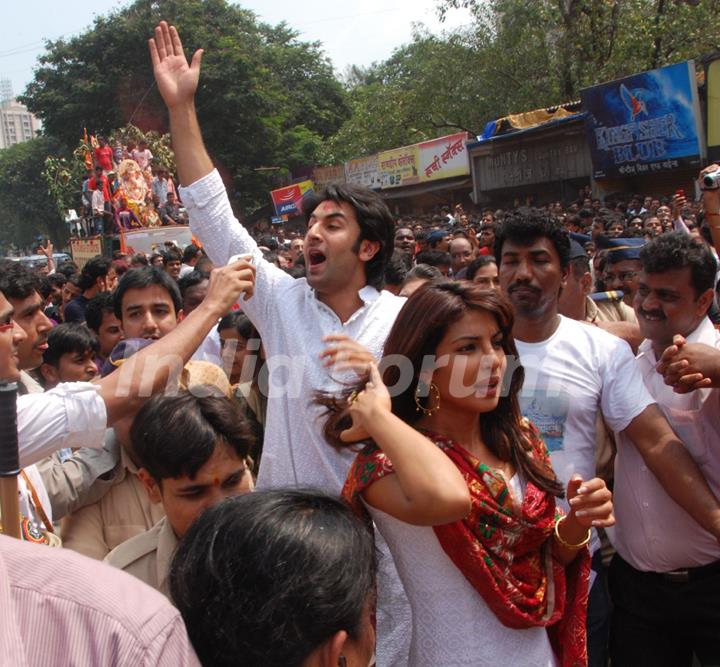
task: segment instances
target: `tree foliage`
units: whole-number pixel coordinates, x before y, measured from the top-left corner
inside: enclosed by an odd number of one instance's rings
[[[417,29],[410,44],[399,47],[389,59],[365,69],[353,68],[344,76],[353,115],[327,144],[324,159],[330,163],[463,129],[479,134],[488,121],[501,116],[576,100],[583,87],[720,50],[720,2],[716,0],[520,0],[437,0],[440,13],[459,7],[471,8],[474,21],[468,28],[437,37]]]
[[[580,89],[586,86],[703,55],[720,49],[720,4],[715,0],[540,0],[528,3],[517,0],[439,0],[440,12],[455,7],[471,8],[475,19],[474,31],[478,49],[487,50],[523,81],[553,93],[558,101],[566,101],[577,96]]]
[[[32,245],[37,236],[50,238],[58,247],[66,235],[64,222],[48,190],[48,184],[43,175],[47,155],[61,155],[62,148],[57,140],[41,137],[0,150],[0,243],[6,251],[9,244],[23,247]]]
[[[325,160],[330,163],[455,132],[459,129],[469,129],[479,127],[490,109],[477,94],[475,84],[477,55],[469,44],[467,35],[460,33],[439,38],[426,32],[417,31],[412,42],[396,50],[390,59],[365,69],[355,67],[346,73],[346,79],[352,116],[326,145]]]
[[[95,20],[93,27],[77,37],[48,43],[33,80],[21,100],[43,120],[45,132],[62,140],[66,146],[74,146],[86,126],[88,131],[104,133],[132,122],[142,130],[167,131],[166,111],[155,88],[146,44],[154,26],[163,18],[178,26],[189,56],[198,48],[205,48],[197,107],[207,146],[214,159],[232,176],[242,204],[250,210],[267,202],[268,175],[314,163],[323,139],[336,131],[349,114],[344,93],[318,43],[299,42],[297,33],[284,24],[270,26],[258,21],[253,13],[221,0],[138,0],[130,6]],[[275,172],[256,169],[267,166],[278,167]]]

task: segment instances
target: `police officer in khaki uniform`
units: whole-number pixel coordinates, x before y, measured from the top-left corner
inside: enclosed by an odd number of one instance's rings
[[[624,293],[622,291],[610,290],[610,291],[591,293],[585,300],[585,320],[592,323],[601,322],[628,322],[633,324],[637,324],[637,319],[633,309],[623,302]]]
[[[590,261],[584,248],[575,240],[571,240],[570,260],[567,281],[560,297],[559,308],[561,314],[570,318],[595,324],[610,322],[626,322],[637,326],[637,320],[633,309],[623,302],[623,292],[617,291],[600,292],[591,294],[593,281],[590,269]]]
[[[645,238],[605,238],[603,244],[607,249],[607,259],[604,278],[605,285],[608,289],[621,293],[625,304],[632,310],[634,297],[639,285],[639,273],[641,268],[640,257],[640,252],[646,243]]]
[[[142,482],[151,502],[166,513],[149,531],[138,534],[114,548],[105,558],[105,562],[128,572],[168,596],[167,578],[172,557],[179,541],[204,510],[232,496],[253,490],[252,461],[249,457],[254,441],[251,427],[236,400],[224,396],[195,395],[190,391],[182,391],[176,396],[156,396],[147,403],[136,416],[130,432],[131,447],[139,467],[137,475]]]
[[[122,543],[110,552],[105,558],[105,562],[132,575],[169,597],[169,592],[167,578],[172,558],[178,543],[178,539],[166,517],[162,517],[151,529],[132,538]]]

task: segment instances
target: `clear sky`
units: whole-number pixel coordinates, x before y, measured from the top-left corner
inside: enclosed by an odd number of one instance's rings
[[[350,64],[365,65],[387,58],[395,48],[410,40],[413,23],[421,23],[435,33],[467,24],[470,16],[466,10],[452,10],[444,24],[439,23],[435,9],[435,0],[301,0],[244,0],[240,5],[252,10],[265,22],[275,24],[283,20],[300,32],[302,40],[322,42],[337,71],[341,74]],[[96,15],[105,15],[132,2],[117,0],[35,0],[27,1],[9,0],[0,4],[0,78],[10,78],[15,94],[20,94],[32,79],[37,57],[43,53],[43,39],[68,38],[87,29]]]

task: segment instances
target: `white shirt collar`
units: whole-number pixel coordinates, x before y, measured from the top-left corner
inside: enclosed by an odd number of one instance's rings
[[[706,316],[695,329],[685,337],[687,343],[703,343],[714,347],[718,333],[708,316]],[[645,356],[654,364],[658,362],[653,349],[651,339],[644,339],[638,349],[638,358]]]

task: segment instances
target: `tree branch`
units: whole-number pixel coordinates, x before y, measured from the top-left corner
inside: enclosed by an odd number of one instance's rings
[[[436,129],[448,128],[453,129],[457,129],[468,133],[475,137],[476,137],[480,134],[466,127],[459,123],[455,123],[444,118],[440,118],[437,122],[430,116],[429,121],[431,126]]]
[[[619,0],[615,0],[611,12],[611,24],[609,33],[608,48],[605,60],[610,61],[614,49],[617,33],[618,23],[620,4]]]
[[[658,0],[656,12],[654,19],[654,32],[655,36],[654,40],[653,55],[651,61],[651,69],[656,69],[659,65],[660,56],[662,47],[662,37],[660,33],[660,21],[665,9],[665,0]]]

